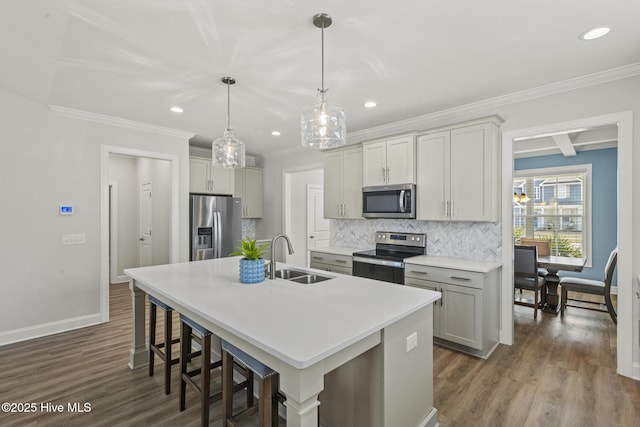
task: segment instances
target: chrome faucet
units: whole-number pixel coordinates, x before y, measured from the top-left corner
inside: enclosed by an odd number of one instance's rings
[[[286,234],[280,233],[273,238],[271,242],[271,257],[270,264],[269,279],[275,279],[276,266],[275,251],[275,243],[277,239],[281,237],[285,239],[288,247],[288,251],[290,255],[294,253],[289,237]]]

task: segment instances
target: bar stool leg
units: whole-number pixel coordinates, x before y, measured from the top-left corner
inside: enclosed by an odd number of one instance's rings
[[[166,309],[165,313],[164,332],[164,347],[165,359],[164,368],[165,390],[165,394],[170,394],[171,381],[170,379],[172,363],[172,343],[172,311]]]
[[[153,376],[154,372],[154,361],[155,357],[152,348],[156,343],[156,307],[154,303],[150,303],[150,310],[149,333],[149,358],[148,362],[149,368],[149,376]]]
[[[223,425],[226,426],[226,420],[232,415],[233,397],[233,391],[234,387],[233,378],[233,356],[224,350],[222,352],[222,367],[223,379],[222,377],[223,385],[223,394],[222,398],[223,402],[222,409],[222,415]]]
[[[259,427],[276,426],[278,425],[276,420],[275,425],[273,422],[274,418],[273,417],[274,414],[272,402],[273,404],[273,375],[259,380],[259,401],[258,405],[259,421]]]
[[[183,377],[186,375],[187,369],[187,360],[188,354],[191,348],[191,328],[185,323],[181,322],[181,330],[180,353],[180,383],[179,410],[184,412],[186,405],[186,383]]]
[[[211,335],[204,335],[202,342],[202,348],[201,355],[202,359],[201,367],[201,391],[200,395],[201,405],[201,416],[202,426],[208,426],[209,421],[210,385],[211,345]]]

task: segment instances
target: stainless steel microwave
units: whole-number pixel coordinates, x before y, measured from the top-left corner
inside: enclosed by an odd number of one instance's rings
[[[415,184],[402,184],[400,185],[375,186],[363,187],[362,197],[363,217],[368,218],[401,218],[416,219]]]

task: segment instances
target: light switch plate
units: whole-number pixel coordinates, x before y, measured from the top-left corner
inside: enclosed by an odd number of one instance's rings
[[[62,245],[79,245],[86,244],[86,234],[84,233],[80,233],[76,234],[63,234],[62,237]]]
[[[414,349],[418,345],[418,341],[417,332],[415,332],[406,337],[406,352],[408,352]]]

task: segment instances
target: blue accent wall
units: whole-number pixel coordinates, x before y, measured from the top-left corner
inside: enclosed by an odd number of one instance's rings
[[[605,266],[611,251],[617,244],[617,148],[604,149],[578,152],[575,157],[564,157],[562,154],[515,159],[514,164],[515,170],[533,169],[582,164],[592,164],[592,267],[584,269],[582,273],[575,273],[559,272],[559,276],[574,276],[597,280],[603,280]]]

